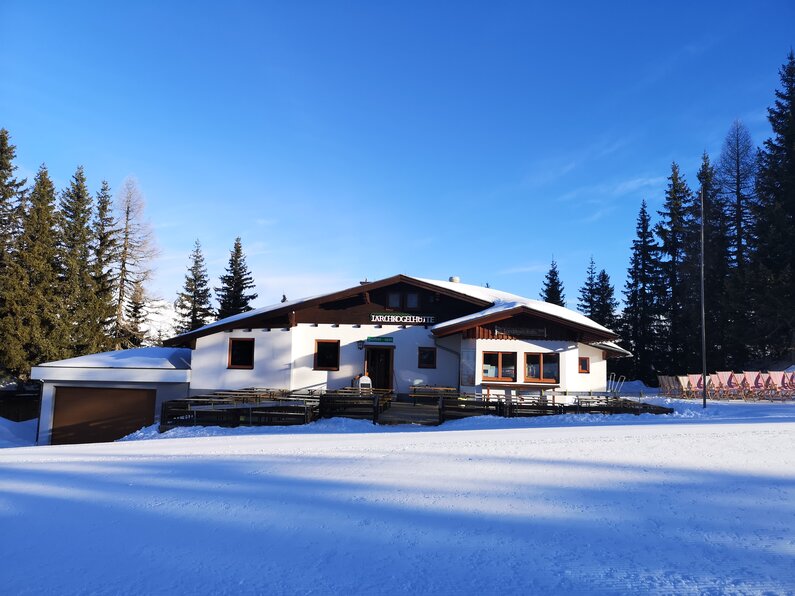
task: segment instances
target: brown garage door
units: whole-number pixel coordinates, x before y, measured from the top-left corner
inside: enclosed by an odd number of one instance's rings
[[[57,387],[55,391],[52,436],[52,445],[63,444],[86,443],[113,441],[154,422],[155,390],[141,389],[130,389],[71,387]]]

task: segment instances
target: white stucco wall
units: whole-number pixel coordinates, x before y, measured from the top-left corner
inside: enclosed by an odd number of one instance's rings
[[[423,384],[457,386],[458,362],[457,339],[438,341],[437,352],[437,367],[433,369],[418,369],[418,347],[436,347],[437,342],[429,329],[422,326],[408,326],[404,328],[397,326],[354,325],[300,324],[293,329],[292,360],[294,367],[292,373],[292,389],[322,388],[333,389],[350,386],[352,378],[364,372],[365,350],[357,348],[357,341],[366,341],[368,337],[393,337],[393,343],[376,343],[366,344],[376,347],[393,346],[393,388],[399,393],[407,393],[411,385]],[[315,340],[340,340],[340,367],[338,371],[314,371]]]
[[[289,388],[292,368],[291,349],[294,330],[275,328],[270,330],[265,329],[235,330],[228,332],[221,332],[198,338],[191,359],[191,395],[199,395],[219,390],[238,389],[248,387],[281,388]],[[254,339],[254,369],[228,369],[228,347],[230,338]]]
[[[602,350],[580,343],[562,341],[522,340],[491,340],[466,340],[462,342],[462,349],[475,349],[475,375],[476,385],[472,387],[462,387],[462,391],[480,391],[484,382],[482,373],[483,352],[515,352],[517,356],[517,380],[513,383],[505,383],[493,381],[484,381],[492,387],[499,385],[507,387],[524,384],[524,354],[529,353],[558,353],[560,358],[560,384],[559,391],[606,391],[607,369]],[[578,372],[579,356],[590,356],[590,372],[586,374]],[[499,391],[492,388],[492,392]]]

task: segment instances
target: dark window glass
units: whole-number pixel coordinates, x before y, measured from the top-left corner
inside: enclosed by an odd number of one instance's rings
[[[516,381],[516,368],[517,358],[516,353],[500,352],[483,352],[483,379],[505,381]]]
[[[498,378],[499,362],[499,353],[483,353],[483,372],[482,374],[483,378]]]
[[[543,380],[550,380],[555,382],[559,382],[559,354],[543,354]]]
[[[254,364],[254,339],[229,339],[229,345],[228,368],[253,368]]]
[[[548,382],[559,382],[559,355],[551,353],[537,354],[539,353],[529,353],[525,355],[525,377],[526,381]]]
[[[390,292],[387,296],[387,308],[400,309],[401,307],[401,294],[397,292]]]
[[[316,344],[315,361],[314,369],[318,370],[339,370],[339,352],[340,342],[337,340],[317,340]]]
[[[590,359],[587,357],[579,357],[579,373],[589,373],[590,367]]]
[[[407,310],[415,310],[419,309],[420,305],[419,300],[419,294],[415,292],[410,292],[406,294],[406,306],[405,304]]]
[[[420,347],[418,354],[418,368],[436,368],[436,348],[430,348]]]
[[[541,376],[541,354],[526,354],[526,370],[525,375],[528,380],[540,380]]]

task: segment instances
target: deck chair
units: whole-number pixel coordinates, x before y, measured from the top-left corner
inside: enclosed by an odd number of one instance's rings
[[[688,399],[693,397],[693,392],[688,375],[678,375],[674,377],[679,393],[679,397],[683,398]]]
[[[666,375],[658,375],[660,386],[660,390],[663,396],[671,398],[678,397],[680,392],[676,383],[673,377]]]
[[[701,374],[687,374],[689,381],[692,395],[690,395],[694,398],[700,398],[703,394],[703,379]],[[707,377],[707,394],[709,397],[709,377]]]
[[[758,400],[764,397],[764,390],[765,388],[759,371],[743,371],[742,383],[744,391],[743,394],[744,399],[749,400]]]
[[[723,397],[726,399],[742,399],[744,392],[740,379],[731,371],[718,371],[716,374],[720,381]]]
[[[723,387],[717,374],[712,372],[709,376],[708,395],[711,399],[723,399]]]
[[[769,374],[768,385],[768,389],[770,393],[771,399],[785,400],[789,398],[790,394],[785,384],[785,373],[782,371],[770,371]]]
[[[761,399],[767,399],[772,401],[775,397],[776,392],[775,387],[772,383],[769,373],[760,372],[760,380],[763,387],[761,394]]]

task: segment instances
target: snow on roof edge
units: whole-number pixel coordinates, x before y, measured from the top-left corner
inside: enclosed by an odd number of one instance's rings
[[[104,352],[38,364],[37,367],[50,368],[138,368],[174,370],[191,370],[191,352],[190,348],[166,347],[154,347],[154,346]]]

